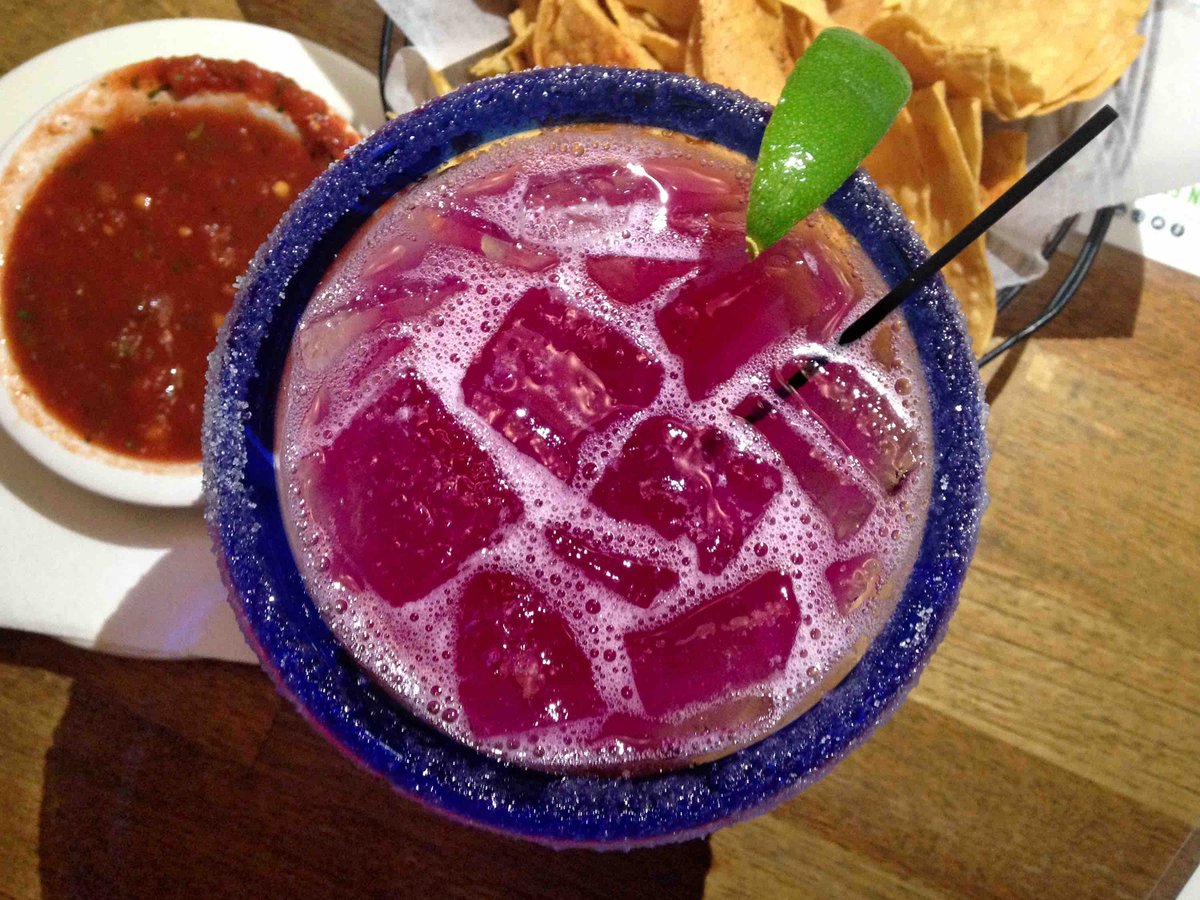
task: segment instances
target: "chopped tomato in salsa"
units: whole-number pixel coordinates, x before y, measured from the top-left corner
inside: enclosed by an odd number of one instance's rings
[[[289,78],[260,68],[250,62],[211,59],[198,56],[157,58],[120,70],[119,81],[135,90],[144,90],[149,96],[166,91],[179,100],[199,93],[239,93],[272,106],[291,120],[314,156],[324,155],[329,159],[340,158],[357,138],[340,117],[330,111],[322,99],[302,88]]]
[[[346,148],[313,107],[312,129],[293,135],[262,116],[211,107],[166,103],[142,116],[93,129],[92,138],[68,153],[33,192],[15,228],[3,268],[4,324],[17,365],[46,407],[90,442],[125,455],[165,461],[198,460],[207,356],[234,294],[234,282],[297,193]],[[250,89],[250,95],[279,90],[278,103],[300,104],[285,79],[260,71],[255,82],[243,63],[215,69],[180,60],[157,60],[142,65],[147,86],[182,72],[180,91]]]

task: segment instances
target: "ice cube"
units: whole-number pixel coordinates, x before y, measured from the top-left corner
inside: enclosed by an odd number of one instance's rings
[[[546,528],[546,535],[551,547],[557,555],[579,567],[590,579],[611,589],[630,602],[644,609],[649,607],[661,592],[674,588],[678,583],[678,576],[671,570],[658,567],[612,548],[596,537],[593,530],[570,527],[564,523]]]
[[[628,207],[637,202],[659,202],[660,187],[642,172],[633,167],[617,163],[584,166],[573,171],[530,174],[525,192],[523,207],[526,215],[537,228],[554,227],[561,236],[602,227],[606,229],[628,218]]]
[[[672,198],[682,198],[695,205],[703,205],[705,209],[728,209],[745,202],[738,188],[736,176],[732,173],[692,159],[681,157],[659,157],[645,160],[641,165],[644,172],[668,190]]]
[[[637,691],[646,713],[657,717],[701,701],[724,697],[731,692],[754,686],[784,669],[794,646],[801,616],[789,576],[772,570],[737,588],[704,601],[699,606],[652,630],[628,633],[624,638]]]
[[[506,573],[490,572],[476,575],[467,585],[458,605],[456,657],[459,696],[473,734],[480,738],[517,733],[603,714],[606,707],[596,691],[588,658],[575,641],[562,615],[549,605],[544,595],[522,578]]]
[[[558,293],[538,288],[525,293],[465,373],[462,383],[464,401],[510,442],[566,482],[574,476],[579,445],[588,434],[650,404],[659,391],[663,377],[661,367],[644,352],[613,328],[566,303]]]
[[[698,737],[732,738],[774,714],[775,703],[768,697],[753,694],[727,700],[715,700],[704,705],[698,713],[684,718],[680,721],[665,721],[647,716],[624,713],[614,713],[605,720],[600,730],[589,742],[593,746],[601,747],[619,744],[655,755],[678,757],[686,744]]]
[[[465,285],[459,279],[447,279],[437,286],[399,282],[379,286],[372,292],[365,292],[328,315],[306,321],[296,335],[296,342],[301,359],[309,373],[318,373],[326,369],[365,336],[370,336],[390,324],[407,321],[430,312],[464,289]]]
[[[751,394],[734,409],[735,414],[748,418],[776,450],[797,479],[798,484],[829,522],[838,541],[842,541],[856,533],[868,519],[874,507],[874,500],[864,488],[857,484],[846,470],[837,466],[786,418],[782,411],[773,408],[760,397]]]
[[[301,460],[300,482],[314,519],[328,523],[333,559],[350,578],[373,589],[387,602],[397,607],[419,599],[452,576],[469,557],[497,540],[505,526],[522,516],[522,502],[504,481],[491,459],[451,417],[436,394],[414,375],[408,372],[357,414],[323,450]]]
[[[847,559],[833,562],[826,568],[825,575],[832,589],[836,605],[841,614],[847,615],[855,611],[878,594],[882,583],[883,573],[883,564],[874,554],[866,553]]]
[[[895,491],[917,463],[918,453],[917,437],[885,397],[851,365],[837,362],[820,364],[808,377],[805,385],[789,395],[789,403],[812,414],[847,452],[859,460],[867,472],[888,492]],[[774,376],[777,383],[786,383],[796,370],[807,365],[806,361],[796,361],[777,371]]]
[[[782,485],[782,478],[775,469],[755,455],[738,450],[728,436],[712,427],[697,428],[671,416],[658,416],[641,423],[627,441],[618,459],[607,468],[591,495],[595,504],[616,518],[649,525],[670,541],[684,535],[696,545],[699,569],[706,574],[720,573],[732,560]]]
[[[316,435],[333,429],[335,420],[344,414],[346,402],[351,402],[350,395],[357,392],[357,385],[371,373],[376,372],[395,360],[402,359],[412,342],[411,338],[401,335],[375,339],[369,342],[365,339],[360,351],[345,371],[352,373],[352,384],[356,386],[349,391],[343,386],[340,391],[337,379],[322,383],[313,394],[302,417],[302,432],[307,435]],[[325,361],[319,358],[312,362],[302,355],[302,359],[311,372],[320,370],[314,365]],[[314,355],[322,348],[315,346],[313,350]]]
[[[460,200],[471,200],[482,197],[500,196],[511,190],[516,185],[516,168],[499,170],[483,175],[461,185],[456,191],[456,198]]]
[[[797,239],[788,239],[749,262],[730,271],[702,274],[686,283],[675,298],[658,312],[656,321],[665,343],[683,362],[685,383],[692,399],[704,398],[758,352],[794,334],[803,334],[807,340],[824,343],[832,338],[853,301],[848,288],[817,248]]]
[[[526,246],[495,223],[474,212],[461,208],[432,209],[427,207],[419,207],[410,213],[410,221],[403,230],[389,237],[384,245],[366,251],[366,261],[359,277],[361,289],[368,294],[401,280],[404,275],[418,269],[430,251],[438,247],[452,247],[482,256],[497,264],[530,272],[541,271],[558,262],[557,256],[544,247]]]
[[[692,237],[705,239],[711,251],[717,245],[728,245],[728,250],[744,252],[745,215],[746,193],[732,173],[688,159],[667,157],[645,161],[642,165],[644,171],[667,191],[667,222],[672,231]]]
[[[685,275],[696,267],[696,262],[688,260],[667,260],[620,256],[592,256],[587,259],[586,266],[589,277],[600,286],[609,297],[618,303],[630,305],[642,302],[660,290],[667,282]]]

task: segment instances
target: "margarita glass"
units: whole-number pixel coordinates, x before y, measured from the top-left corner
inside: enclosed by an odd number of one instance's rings
[[[634,777],[563,774],[530,769],[475,751],[410,713],[361,669],[318,613],[290,548],[276,481],[276,407],[293,334],[307,303],[342,249],[389,198],[458,156],[499,138],[551,126],[588,123],[652,126],[700,138],[754,158],[770,108],[736,93],[678,75],[583,67],[529,72],[472,85],[392,122],[322,176],[290,211],[251,266],[212,360],[204,434],[207,515],[230,595],[243,629],[277,684],[309,720],[354,760],[388,779],[399,791],[450,816],[506,833],[552,844],[624,847],[692,837],[772,807],[816,779],[883,721],[910,689],[945,630],[974,546],[985,497],[983,475],[986,458],[979,382],[956,306],[939,278],[910,300],[904,312],[929,390],[930,501],[914,564],[892,614],[854,669],[806,713],[750,745],[688,768]],[[824,207],[862,248],[886,283],[894,284],[924,257],[925,251],[900,212],[859,172],[832,196]]]

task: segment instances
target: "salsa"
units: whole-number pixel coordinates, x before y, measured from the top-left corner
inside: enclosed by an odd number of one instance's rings
[[[356,136],[339,116],[329,110],[324,101],[286,77],[263,69],[246,61],[220,60],[197,56],[157,58],[122,69],[113,76],[120,86],[145,91],[150,98],[165,92],[178,99],[206,93],[237,93],[271,106],[291,120],[312,155],[326,157],[326,161],[340,158],[355,141]]]
[[[198,460],[207,354],[235,293],[234,282],[294,197],[353,141],[353,132],[318,99],[283,78],[245,64],[192,58],[152,60],[114,75],[120,88],[170,92],[177,99],[199,92],[241,91],[292,120],[298,134],[249,109],[163,102],[152,104],[141,114],[91,128],[91,137],[64,155],[31,195],[14,229],[3,266],[4,325],[14,360],[45,407],[90,443],[127,456],[167,462]]]

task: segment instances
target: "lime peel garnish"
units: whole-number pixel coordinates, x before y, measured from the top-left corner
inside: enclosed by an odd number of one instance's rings
[[[751,257],[778,241],[797,223],[821,205],[851,175],[883,137],[911,95],[911,79],[901,63],[883,47],[846,28],[829,28],[822,32],[799,59],[788,78],[779,101],[766,126],[750,190],[747,218],[747,244]]]

